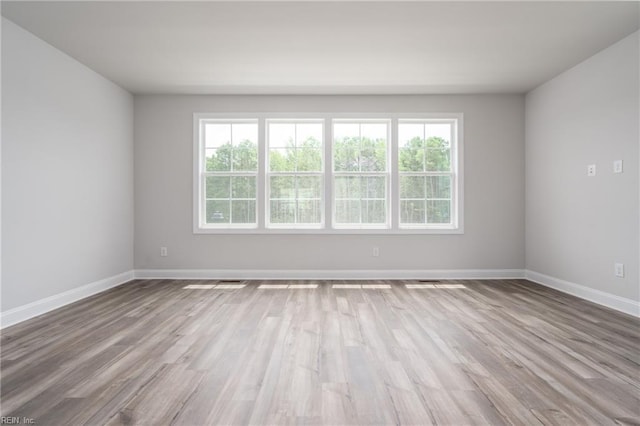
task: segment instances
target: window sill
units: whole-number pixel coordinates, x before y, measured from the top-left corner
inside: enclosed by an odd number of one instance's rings
[[[210,228],[197,228],[192,232],[197,235],[215,234],[230,235],[289,235],[293,234],[308,235],[457,235],[464,234],[464,230],[460,228],[415,229],[284,229],[280,228],[276,229],[241,228],[223,229],[218,228],[214,229]]]

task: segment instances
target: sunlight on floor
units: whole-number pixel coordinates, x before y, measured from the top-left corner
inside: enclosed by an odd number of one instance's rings
[[[183,287],[183,289],[199,289],[203,290],[214,289],[238,289],[243,288],[247,285],[245,284],[220,284],[216,285],[210,284],[212,285],[196,284],[193,284]]]
[[[196,290],[225,289],[240,289],[246,287],[246,284],[191,284],[183,287],[183,289]],[[314,289],[318,288],[318,284],[262,284],[257,287],[258,289],[273,290],[298,289]],[[405,289],[466,289],[464,284],[405,284]],[[389,284],[332,284],[331,289],[390,289],[393,287]]]

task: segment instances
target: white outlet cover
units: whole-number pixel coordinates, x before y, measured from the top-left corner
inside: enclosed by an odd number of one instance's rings
[[[592,164],[587,166],[587,176],[595,176],[596,174],[596,165],[594,164]]]
[[[622,173],[623,171],[623,160],[615,160],[613,163],[613,172],[616,173]]]
[[[624,276],[624,264],[620,263],[615,263],[614,266],[614,274],[616,277],[620,277],[623,278]]]

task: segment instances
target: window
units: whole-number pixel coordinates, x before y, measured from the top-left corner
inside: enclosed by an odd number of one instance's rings
[[[333,213],[335,228],[388,228],[388,155],[389,121],[359,121],[333,120],[333,184],[334,192]]]
[[[451,227],[454,223],[453,195],[455,175],[452,160],[452,143],[456,138],[454,121],[434,120],[400,120],[398,124],[398,163],[400,195],[399,214],[399,223],[401,228]]]
[[[244,114],[194,114],[194,233],[362,233],[397,234],[463,233],[462,114]]]
[[[268,200],[268,227],[307,228],[320,228],[323,222],[324,211],[323,182],[324,175],[323,158],[323,121],[289,121],[267,120],[268,165],[267,170]]]
[[[256,227],[257,221],[256,195],[258,164],[258,125],[256,120],[248,121],[227,121],[203,120],[200,124],[202,154],[200,164],[200,176],[201,206],[200,225],[204,228],[231,228]]]

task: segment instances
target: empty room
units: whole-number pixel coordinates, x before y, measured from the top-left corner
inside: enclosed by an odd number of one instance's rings
[[[527,1],[48,1],[1,1],[1,101],[0,424],[73,425],[640,425],[640,1],[539,2]]]

